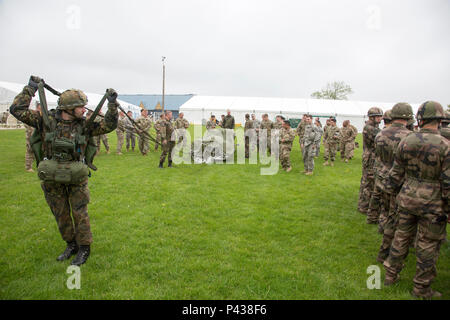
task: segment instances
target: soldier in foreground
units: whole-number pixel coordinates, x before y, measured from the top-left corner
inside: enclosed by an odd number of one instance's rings
[[[116,131],[117,137],[117,145],[116,152],[118,155],[122,155],[122,148],[124,140],[125,130],[125,114],[122,112],[120,112]]]
[[[367,214],[369,203],[373,189],[374,181],[375,142],[375,138],[379,131],[379,124],[382,118],[384,112],[379,108],[373,107],[368,110],[368,115],[369,119],[366,124],[363,130],[363,145],[362,168],[362,175],[360,184],[360,188],[358,205],[358,209],[362,214]]]
[[[394,158],[395,152],[401,140],[409,135],[412,132],[406,128],[407,121],[413,118],[413,111],[411,106],[406,103],[398,103],[391,109],[390,116],[392,122],[390,126],[384,129],[376,136],[375,145],[375,152],[378,164],[376,174],[374,190],[367,219],[374,222],[377,216],[377,212],[373,212],[375,209],[372,202],[377,200],[376,196],[379,192],[380,206],[381,211],[378,223],[383,235],[382,243],[378,254],[377,261],[381,263],[387,258],[398,222],[398,216],[395,198],[398,195],[388,188],[389,182],[389,173],[394,163]]]
[[[148,117],[148,113],[147,109],[143,108],[141,111],[141,116],[135,121],[139,129],[135,128],[138,135],[138,146],[140,151],[143,156],[147,156],[149,149],[149,138],[148,138],[150,127],[151,129],[151,123],[152,125],[150,118]]]
[[[291,131],[290,123],[288,120],[284,120],[280,135],[281,150],[280,151],[280,158],[282,167],[286,172],[290,172],[292,170],[291,166],[290,157],[293,141],[295,138],[295,133],[292,129]]]
[[[409,252],[409,245],[413,238],[417,227],[417,235],[416,254],[417,260],[415,276],[413,280],[414,286],[412,296],[428,299],[443,296],[438,292],[432,289],[431,284],[436,275],[436,265],[442,240],[445,238],[448,211],[447,207],[450,189],[450,167],[449,144],[445,138],[440,135],[438,130],[441,119],[445,118],[444,111],[439,102],[427,101],[420,106],[417,113],[420,131],[409,135],[401,141],[395,153],[394,165],[390,172],[389,185],[392,190],[399,191],[397,198],[399,220],[388,258],[383,262],[386,270],[385,285],[391,285],[399,280],[399,274],[403,267],[403,262]]]
[[[325,148],[324,159],[325,161],[323,165],[326,166],[331,165],[329,166],[334,166],[335,156],[336,156],[337,148],[340,138],[340,131],[336,124],[336,118],[330,117],[329,122],[330,126],[327,129],[324,134]],[[330,162],[327,162],[329,158]]]
[[[318,129],[312,123],[312,115],[307,115],[304,119],[305,126],[304,127],[303,142],[302,140],[303,153],[304,171],[305,175],[313,175],[314,165],[314,158],[316,153],[316,149],[317,141],[320,141],[320,133]]]
[[[87,207],[90,200],[88,184],[89,168],[84,162],[85,156],[94,154],[91,136],[105,134],[114,130],[117,125],[117,93],[110,88],[107,96],[108,102],[108,111],[103,119],[99,122],[93,122],[90,131],[90,135],[86,136],[86,120],[83,116],[86,110],[87,98],[82,91],[73,89],[64,91],[60,96],[56,110],[51,110],[47,117],[36,111],[29,110],[29,105],[42,79],[31,75],[28,85],[15,98],[10,110],[11,114],[19,120],[39,130],[41,138],[44,155],[38,166],[38,176],[42,180],[41,185],[48,204],[56,219],[62,238],[67,244],[65,251],[57,258],[58,262],[68,259],[73,255],[78,254],[72,262],[73,265],[80,265],[86,262],[90,254],[90,246],[92,242],[92,237]],[[90,153],[86,152],[91,147]]]
[[[163,151],[160,158],[159,168],[163,168],[163,165],[167,155],[168,157],[168,167],[172,167],[172,151],[175,145],[175,141],[173,135],[174,129],[171,121],[172,117],[172,111],[166,111],[164,115],[164,119],[160,125],[161,130],[162,146]]]

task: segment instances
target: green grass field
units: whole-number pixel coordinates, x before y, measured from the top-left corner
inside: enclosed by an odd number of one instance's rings
[[[392,287],[370,290],[366,286],[368,265],[381,266],[381,283],[384,279],[384,268],[375,261],[381,241],[376,225],[366,225],[365,216],[357,212],[357,205],[361,168],[361,148],[356,150],[355,158],[349,165],[337,160],[335,168],[322,166],[322,156],[316,160],[315,174],[311,177],[304,176],[298,140],[294,144],[291,156],[293,170],[289,173],[282,171],[272,176],[261,176],[259,165],[178,165],[171,169],[157,169],[160,152],[152,152],[145,158],[137,151],[119,156],[113,153],[106,155],[104,149],[95,160],[98,169],[89,180],[91,199],[89,210],[94,241],[90,259],[81,268],[81,290],[69,290],[66,286],[68,261],[61,263],[55,260],[65,247],[54,219],[44,199],[36,173],[28,173],[24,171],[25,130],[0,130],[0,238],[0,299],[411,299],[410,292],[415,271],[415,253],[411,251],[401,276],[401,281]],[[438,274],[432,287],[443,293],[443,298],[450,299],[450,247],[448,243],[442,246],[437,266]],[[116,148],[116,135],[114,131],[108,135],[113,152]]]

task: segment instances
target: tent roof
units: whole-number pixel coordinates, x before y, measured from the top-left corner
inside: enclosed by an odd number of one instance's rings
[[[162,105],[162,95],[156,94],[122,94],[118,97],[123,100],[131,103],[135,105],[139,106],[141,102],[146,109],[150,110],[154,110],[158,104]],[[165,110],[173,110],[171,111],[179,110],[179,107],[193,96],[193,94],[179,94],[177,95],[165,95],[164,103],[165,105]]]
[[[229,109],[236,112],[240,111],[255,112],[303,113],[308,113],[320,115],[347,115],[366,116],[369,108],[375,106],[379,107],[384,111],[392,108],[396,103],[370,102],[342,100],[308,99],[287,98],[247,97],[219,96],[194,96],[186,102],[180,107],[180,111],[201,109],[210,110],[224,110]],[[415,113],[420,104],[411,104]]]
[[[22,91],[25,84],[14,83],[10,82],[6,82],[0,81],[0,102],[11,103],[15,96]],[[84,92],[88,98],[88,108],[95,108],[102,98],[104,96],[96,93]],[[58,96],[54,95],[48,91],[46,91],[46,99],[50,110],[57,105]],[[122,107],[126,110],[130,110],[135,112],[139,112],[140,108],[137,106],[119,99],[118,101]],[[38,100],[39,98],[38,94],[36,94],[34,99]],[[63,90],[56,88],[55,89],[60,92],[63,92]],[[102,109],[105,111],[106,103]]]

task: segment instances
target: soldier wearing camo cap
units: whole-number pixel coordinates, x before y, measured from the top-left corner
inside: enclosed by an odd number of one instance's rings
[[[414,287],[412,292],[413,296],[429,299],[442,296],[439,292],[432,290],[431,284],[436,275],[436,265],[442,241],[445,237],[448,211],[448,203],[450,192],[450,167],[449,144],[447,140],[439,134],[439,123],[445,116],[442,106],[438,102],[428,101],[420,106],[416,116],[421,131],[413,133],[402,139],[395,152],[394,164],[389,174],[389,189],[399,193],[396,198],[399,219],[388,258],[383,262],[386,271],[385,280],[385,285],[391,285],[398,281],[400,273],[403,267],[403,262],[408,253],[410,244],[417,230],[416,256],[417,260],[415,276],[413,280]]]
[[[336,124],[336,118],[330,116],[329,121],[330,125],[324,133],[324,141],[325,147],[324,159],[325,161],[323,165],[326,166],[331,165],[329,166],[334,166],[335,156],[336,156],[337,148],[340,138],[340,131]],[[330,162],[327,161],[330,160]]]
[[[375,150],[375,138],[379,131],[380,133],[379,125],[383,116],[383,111],[377,107],[373,107],[368,110],[368,115],[369,119],[366,124],[363,130],[363,145],[362,168],[362,175],[360,185],[358,209],[362,213],[366,215],[369,208],[369,204],[374,183],[374,172]]]

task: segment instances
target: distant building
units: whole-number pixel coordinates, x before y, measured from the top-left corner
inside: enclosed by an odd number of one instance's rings
[[[118,98],[129,103],[142,107],[148,110],[149,114],[153,116],[154,118],[159,117],[162,111],[162,95],[142,94],[120,94]],[[181,94],[177,95],[172,94],[164,96],[164,109],[172,111],[174,119],[178,117],[179,109],[181,105],[182,105],[194,96],[193,94]]]

